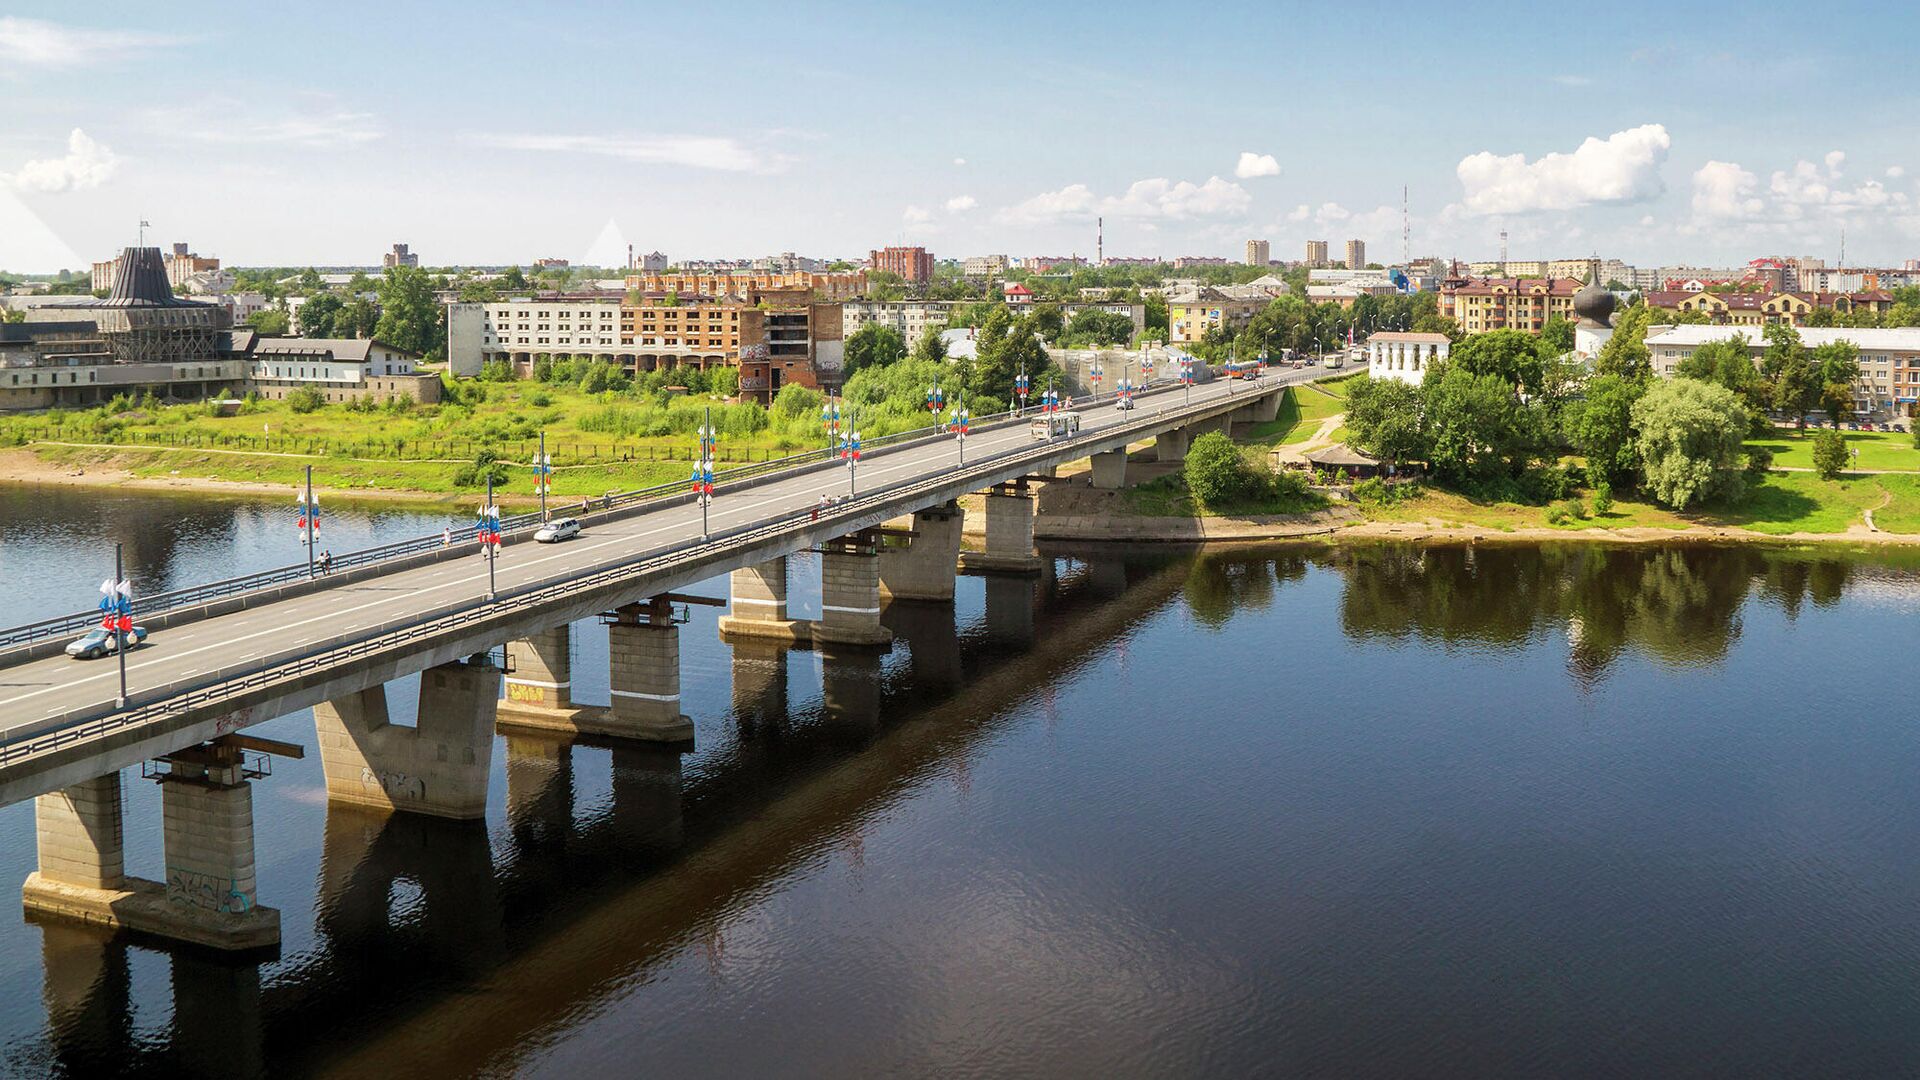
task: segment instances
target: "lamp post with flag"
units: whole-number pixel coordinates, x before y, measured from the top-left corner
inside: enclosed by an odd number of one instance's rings
[[[959,463],[964,467],[964,445],[970,419],[970,413],[962,403],[956,407],[949,415],[949,429],[955,433],[959,449]]]
[[[551,476],[552,472],[551,459],[545,449],[544,430],[539,435],[539,449],[533,465],[536,491],[540,498],[541,519],[544,523],[548,519],[547,499],[551,489]]]
[[[937,382],[926,390],[925,400],[934,426],[938,426],[940,419],[939,413],[945,402],[944,390]]]
[[[1182,355],[1180,359],[1180,378],[1185,388],[1185,397],[1186,403],[1191,404],[1191,391],[1194,380],[1193,367],[1193,360],[1191,356]]]
[[[706,409],[706,418],[698,432],[700,443],[700,457],[694,468],[692,476],[693,491],[701,507],[702,519],[701,540],[709,539],[708,509],[713,497],[714,458],[717,444],[717,432],[711,422],[711,406]]]
[[[297,494],[298,504],[298,526],[307,549],[307,560],[310,578],[315,575],[315,548],[320,521],[320,513],[316,497],[313,492],[312,477],[312,466],[306,467],[304,492]]]
[[[841,427],[841,417],[840,402],[837,397],[830,397],[823,405],[821,416],[823,427],[827,436],[827,449],[830,455],[838,445]]]
[[[1093,394],[1097,396],[1100,391],[1100,387],[1104,374],[1104,368],[1096,356],[1090,363],[1089,373]]]
[[[849,484],[849,497],[855,494],[855,473],[860,454],[860,436],[850,413],[847,419],[847,431],[841,445],[841,455],[847,461]]]
[[[486,502],[479,512],[476,533],[481,552],[488,565],[488,584],[486,599],[492,602],[496,595],[496,582],[495,567],[501,550],[500,511],[494,502],[492,477],[488,476]]]
[[[119,668],[119,690],[115,707],[124,708],[128,699],[125,655],[132,627],[132,600],[130,583],[124,576],[123,560],[124,544],[116,541],[114,577],[101,583],[100,590],[103,596],[98,606],[102,612],[102,627],[112,636]]]
[[[1015,377],[1014,389],[1018,402],[1018,412],[1023,414],[1031,386],[1030,379],[1023,367]]]

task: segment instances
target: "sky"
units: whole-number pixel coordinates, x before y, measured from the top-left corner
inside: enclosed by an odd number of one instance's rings
[[[624,261],[626,244],[680,259],[800,254],[858,257],[884,244],[924,244],[938,256],[1094,254],[1096,217],[1104,217],[1107,256],[1243,255],[1246,239],[1269,239],[1274,258],[1299,258],[1306,239],[1364,239],[1375,261],[1398,260],[1405,186],[1414,254],[1494,259],[1505,229],[1511,258],[1617,257],[1639,265],[1724,265],[1767,254],[1812,255],[1853,264],[1897,265],[1920,254],[1920,146],[1912,119],[1920,86],[1906,77],[1920,6],[1744,3],[1737,14],[1691,19],[1669,4],[1073,3],[1007,5],[897,3],[541,4],[23,4],[0,0],[0,269],[41,273],[110,257],[149,220],[148,243],[184,242],[231,265],[365,265],[405,241],[430,265]]]

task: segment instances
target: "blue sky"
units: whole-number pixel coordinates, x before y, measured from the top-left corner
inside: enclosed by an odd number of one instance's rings
[[[232,264],[370,263],[391,241],[408,241],[431,263],[495,263],[659,248],[676,257],[862,253],[884,243],[924,243],[939,255],[1092,253],[1095,216],[1105,216],[1108,255],[1238,254],[1246,238],[1269,238],[1277,256],[1297,257],[1303,240],[1365,238],[1377,258],[1398,257],[1401,185],[1410,189],[1414,252],[1493,258],[1504,227],[1513,258],[1606,254],[1639,263],[1718,263],[1773,253],[1836,256],[1843,227],[1850,262],[1894,263],[1920,255],[1920,158],[1909,69],[1920,13],[1891,5],[1752,5],[1698,19],[1671,5],[1101,4],[632,4],[0,5],[0,268],[36,270],[109,256],[150,219],[149,241],[183,240]]]

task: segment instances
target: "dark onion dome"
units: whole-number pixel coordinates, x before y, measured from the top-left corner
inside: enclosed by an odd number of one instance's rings
[[[1573,294],[1571,302],[1573,312],[1583,320],[1603,326],[1611,326],[1610,319],[1617,302],[1613,293],[1596,282],[1590,282]]]

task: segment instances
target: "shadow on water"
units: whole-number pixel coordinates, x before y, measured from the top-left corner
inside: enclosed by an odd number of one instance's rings
[[[1807,607],[1829,606],[1886,564],[1785,550],[1688,546],[1378,546],[1243,549],[1221,553],[1066,553],[1039,579],[988,577],[979,616],[959,623],[952,605],[893,603],[883,617],[897,637],[893,652],[811,654],[751,643],[724,649],[731,693],[726,735],[691,758],[642,744],[503,732],[505,816],[501,827],[328,806],[319,850],[313,943],[262,969],[187,951],[169,952],[171,1016],[157,1027],[135,1003],[132,945],[88,928],[40,926],[45,1033],[8,1048],[9,1072],[237,1076],[369,1067],[400,1075],[461,1075],[494,1067],[589,1012],[601,998],[687,948],[720,951],[723,915],[830,849],[858,843],[863,824],[929,775],[957,766],[1022,703],[1095,661],[1140,624],[1178,601],[1201,634],[1231,635],[1235,619],[1269,610],[1319,570],[1338,576],[1338,629],[1353,645],[1410,640],[1450,648],[1511,649],[1565,635],[1570,676],[1590,687],[1629,654],[1679,668],[1718,663],[1741,637],[1743,607],[1756,598],[1796,619]],[[818,697],[796,690],[796,667],[819,664]]]

